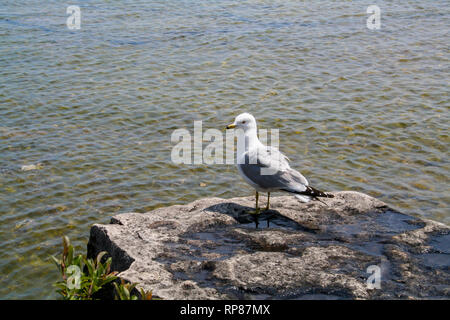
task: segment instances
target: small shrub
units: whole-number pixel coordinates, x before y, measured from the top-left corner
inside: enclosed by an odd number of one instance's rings
[[[54,284],[58,293],[66,300],[90,300],[95,299],[95,294],[101,290],[106,285],[113,282],[115,290],[115,298],[121,300],[134,300],[143,299],[148,300],[152,299],[152,293],[142,290],[138,291],[135,288],[137,284],[124,283],[123,279],[119,285],[115,281],[118,279],[116,271],[111,272],[110,267],[113,259],[110,257],[102,264],[102,259],[107,252],[104,251],[99,253],[95,260],[80,254],[76,255],[68,237],[64,235],[63,240],[63,252],[60,259],[51,256],[62,276],[62,280],[58,281]],[[138,295],[132,294],[133,289],[139,293]]]

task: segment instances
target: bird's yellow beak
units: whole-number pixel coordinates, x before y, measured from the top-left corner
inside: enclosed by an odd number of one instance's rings
[[[232,129],[236,127],[236,125],[234,124],[229,124],[231,125],[227,125],[226,128],[227,129]]]

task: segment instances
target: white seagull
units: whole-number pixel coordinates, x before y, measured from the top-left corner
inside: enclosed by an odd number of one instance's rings
[[[290,160],[276,148],[263,145],[259,140],[257,134],[257,127],[255,118],[250,113],[242,113],[236,117],[234,123],[227,126],[227,129],[237,129],[238,142],[237,155],[237,166],[239,173],[247,183],[253,187],[256,191],[256,202],[254,214],[259,214],[260,212],[258,205],[259,192],[268,192],[267,204],[265,210],[269,210],[270,200],[270,192],[282,191],[294,194],[296,198],[303,202],[307,202],[311,200],[319,200],[318,197],[332,198],[335,197],[331,194],[320,191],[310,186],[306,178],[299,172],[291,168],[288,162]],[[239,147],[239,142],[244,143],[244,147]]]

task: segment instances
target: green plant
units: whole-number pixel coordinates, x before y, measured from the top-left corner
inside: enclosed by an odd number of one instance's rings
[[[58,293],[62,295],[63,299],[72,300],[88,300],[93,299],[94,294],[100,290],[105,285],[117,279],[116,272],[111,272],[110,267],[113,259],[108,258],[104,264],[100,261],[106,252],[99,253],[96,259],[88,259],[84,256],[80,254],[76,256],[72,245],[68,237],[63,236],[63,252],[60,260],[52,256],[53,260],[57,266],[62,276],[62,280],[55,283]]]
[[[139,291],[139,295],[130,294],[135,288],[137,284],[135,283],[127,283],[122,279],[120,284],[118,285],[117,283],[113,283],[116,291],[116,299],[119,300],[152,300],[152,292],[147,292],[141,288]]]
[[[75,256],[74,248],[68,237],[64,235],[63,240],[63,252],[60,259],[51,256],[62,276],[62,280],[55,282],[56,291],[66,300],[88,300],[95,299],[95,294],[101,290],[106,285],[113,282],[116,293],[116,299],[125,300],[150,299],[152,298],[151,292],[145,292],[142,288],[139,292],[139,295],[131,295],[130,292],[134,289],[137,284],[124,283],[123,279],[119,285],[113,281],[118,280],[117,272],[110,270],[112,259],[110,256],[103,264],[102,259],[107,252],[103,251],[98,254],[95,260],[80,254]]]

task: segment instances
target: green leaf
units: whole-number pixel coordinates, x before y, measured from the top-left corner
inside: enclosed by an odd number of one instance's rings
[[[96,263],[97,261],[97,266],[101,264],[101,260],[104,255],[108,253],[105,251],[100,252],[97,256]]]
[[[123,289],[126,299],[126,300],[130,300],[130,293],[126,287],[123,288]]]
[[[71,265],[73,260],[74,250],[73,246],[71,245],[69,245],[67,255],[67,265]]]
[[[67,236],[63,236],[63,245],[64,249],[63,252],[63,256],[66,256],[68,252],[68,249],[71,244],[69,238]]]
[[[94,274],[94,268],[92,259],[87,259],[85,262],[86,265],[88,269],[89,275],[93,276]]]
[[[120,290],[117,284],[117,283],[114,282],[113,284],[115,289],[116,294],[115,296],[116,298],[120,297]]]
[[[50,257],[56,265],[58,268],[59,270],[61,263],[61,261],[55,257],[54,256],[50,256]]]

